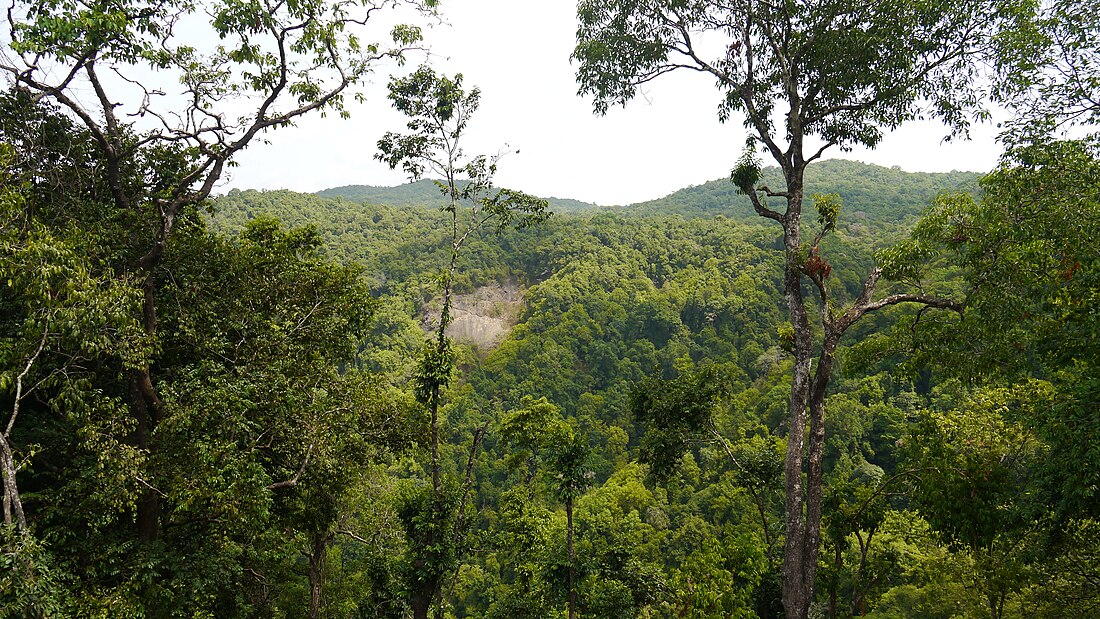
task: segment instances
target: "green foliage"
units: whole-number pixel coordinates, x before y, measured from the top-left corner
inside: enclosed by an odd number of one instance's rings
[[[960,401],[957,410],[927,413],[906,438],[904,450],[907,459],[919,470],[913,493],[914,503],[935,529],[942,532],[950,543],[964,549],[973,562],[974,579],[991,613],[1000,616],[1006,603],[1016,597],[1034,577],[1030,563],[1037,549],[1036,526],[1045,516],[1041,500],[1033,491],[1035,471],[1046,456],[1045,448],[1022,425],[1006,420],[1012,417],[1029,417],[1030,411],[1045,408],[1051,394],[1051,385],[1036,382],[1013,389],[982,389]]]
[[[454,371],[455,355],[452,344],[449,338],[442,337],[435,341],[428,340],[424,345],[414,378],[415,391],[418,401],[427,405],[438,404],[441,389],[445,388],[450,382]]]
[[[521,408],[506,413],[500,422],[499,432],[501,439],[515,449],[512,454],[513,458],[529,457],[534,451],[555,446],[572,440],[573,430],[562,416],[560,409],[543,398],[536,400],[527,395],[520,402]]]
[[[444,490],[444,479],[453,480],[440,462],[443,433],[442,409],[456,360],[448,330],[454,318],[453,306],[460,258],[472,237],[487,228],[499,235],[508,229],[520,230],[549,219],[546,201],[512,190],[494,188],[493,183],[499,157],[467,156],[460,147],[471,116],[479,107],[479,90],[464,91],[460,74],[452,78],[436,74],[431,68],[422,67],[408,77],[391,79],[388,94],[395,107],[407,116],[407,134],[387,133],[379,142],[376,158],[394,168],[401,166],[415,181],[427,172],[444,178],[435,182],[443,197],[442,211],[446,213],[449,229],[447,255],[439,281],[442,299],[434,332],[428,339],[413,381],[417,398],[429,414],[428,439],[431,461],[427,468],[432,480],[430,500],[418,507],[399,510],[409,544],[410,568],[405,575],[414,617],[427,617],[428,607],[434,605],[437,614],[442,612],[444,579],[459,568],[466,549],[463,542],[467,532],[467,507],[476,457],[488,423],[472,431],[470,449],[461,490]]]
[[[1100,46],[1100,27],[1092,16],[1083,13],[1073,1],[1057,0],[1035,6],[1035,15],[1029,15],[999,39],[996,56],[999,81],[996,93],[1014,112],[1010,127],[1003,137],[1007,142],[1015,144],[1046,140],[1071,126],[1095,128],[1100,119],[1100,110],[1095,97],[1100,81],[1098,50]]]
[[[417,586],[422,586],[443,574],[447,574],[456,567],[460,557],[460,549],[452,541],[454,521],[459,507],[458,489],[453,486],[447,488],[438,499],[431,486],[412,479],[401,485],[395,505],[396,516],[403,527],[408,544],[405,565],[406,594],[411,594]]]
[[[1100,594],[1095,586],[1100,558],[1100,524],[1094,519],[1073,521],[1066,528],[1066,534],[1055,557],[1041,566],[1039,575],[1029,591],[1022,592],[1027,599],[1021,606],[1038,617],[1054,617],[1077,614],[1086,615],[1100,603]]]
[[[524,288],[524,307],[502,344],[471,356],[461,341],[452,345],[462,372],[448,384],[441,411],[446,424],[441,458],[446,478],[462,476],[474,427],[501,410],[499,432],[490,432],[474,467],[478,528],[461,543],[478,550],[457,572],[452,603],[456,616],[564,613],[564,504],[557,493],[554,454],[571,436],[588,446],[592,487],[575,498],[578,582],[584,612],[677,614],[692,599],[698,612],[776,615],[778,600],[777,544],[781,544],[782,428],[790,386],[782,374],[789,359],[777,344],[779,263],[770,252],[774,235],[724,219],[631,216],[597,213],[585,217],[563,216],[523,236],[508,232],[476,239],[459,263],[470,275],[468,286],[510,280]],[[818,603],[826,605],[834,576],[841,615],[860,594],[867,613],[904,617],[908,604],[934,618],[945,606],[978,616],[990,606],[982,592],[1005,591],[1006,607],[1025,603],[1021,589],[1032,587],[1039,569],[1053,568],[1061,551],[1047,553],[1036,536],[1011,537],[1009,529],[1000,530],[1004,544],[1019,538],[1024,554],[979,555],[960,545],[951,549],[913,512],[898,512],[912,459],[902,460],[897,448],[924,423],[927,409],[973,418],[963,390],[943,387],[940,373],[914,371],[909,380],[894,371],[894,359],[866,358],[857,370],[852,350],[841,351],[841,379],[830,389],[826,458],[829,510]],[[374,322],[360,358],[386,361],[397,385],[409,384],[433,292],[448,224],[436,211],[358,205],[278,192],[241,192],[221,200],[223,221],[242,221],[248,209],[315,219],[332,255],[364,256],[366,276],[383,300],[384,323]],[[716,358],[729,359],[722,380],[731,397],[715,399],[705,417],[728,442],[733,459],[711,433],[684,431],[661,488],[624,484],[622,472],[639,455],[653,424],[631,419],[628,394],[633,384],[647,384],[657,401],[673,393],[695,395],[690,384],[677,392],[676,379]],[[857,291],[876,241],[847,233],[843,222],[837,236],[821,241],[831,256],[847,254],[833,275]],[[409,596],[407,549],[397,542],[389,563],[365,567],[376,603]],[[1050,421],[1050,431],[1087,428],[1088,409],[1061,395],[1045,406],[1007,409],[1009,428],[1030,416]],[[962,290],[961,269],[947,264],[934,243],[917,240],[912,273],[932,289]],[[1043,455],[1019,473],[1032,493],[1016,515],[1024,518],[1051,495],[1037,483],[1070,478],[1054,473],[1060,455],[1035,442]],[[926,342],[951,343],[949,327],[926,312],[915,326]],[[858,336],[911,314],[899,310],[860,327]],[[973,514],[999,509],[1004,501],[968,499]],[[396,476],[424,476],[424,467],[407,462],[390,470]],[[1053,588],[1026,598],[1038,606],[1058,598]],[[907,350],[900,342],[879,339],[884,355]],[[1087,472],[1088,452],[1078,450],[1073,474]],[[612,508],[605,498],[587,503],[610,493],[624,498],[627,508]],[[1088,485],[1073,483],[1065,486],[1084,502]],[[1012,570],[990,570],[990,558],[1003,557]],[[843,555],[839,568],[832,567],[834,538]],[[1076,587],[1068,571],[1050,580]],[[618,583],[596,586],[588,578],[614,578]],[[405,352],[406,360],[382,351],[390,345]],[[901,319],[900,331],[908,332],[913,322]]]
[[[408,134],[387,133],[378,143],[379,153],[376,158],[393,168],[401,166],[412,180],[418,180],[427,172],[444,177],[436,183],[446,200],[443,210],[458,218],[458,203],[464,201],[472,202],[462,230],[475,230],[489,224],[499,232],[510,226],[520,229],[545,221],[549,216],[546,202],[518,191],[493,188],[492,180],[497,168],[497,158],[475,156],[467,158],[460,145],[470,119],[480,105],[480,91],[475,88],[467,92],[462,85],[462,74],[452,77],[438,75],[429,67],[421,67],[409,77],[392,79],[389,85],[389,97],[394,107],[410,118],[407,123]],[[469,233],[453,240],[458,248]]]
[[[380,6],[311,1],[265,6],[232,0],[201,3],[18,3],[11,6],[9,39],[0,65],[17,93],[3,95],[2,141],[15,148],[14,174],[22,200],[4,204],[0,266],[11,295],[4,295],[0,323],[0,391],[15,390],[10,417],[4,426],[5,510],[19,495],[11,474],[9,446],[21,454],[17,473],[27,489],[27,527],[18,515],[20,533],[37,532],[49,543],[73,616],[227,616],[279,613],[265,574],[287,573],[296,532],[314,540],[335,526],[337,501],[352,480],[332,474],[334,461],[363,461],[399,440],[375,417],[378,395],[336,368],[350,359],[369,314],[369,298],[355,270],[331,266],[317,256],[318,236],[310,230],[283,233],[273,221],[251,225],[237,246],[206,232],[197,211],[233,157],[260,134],[317,110],[346,114],[343,96],[384,58],[399,60],[420,39],[417,27],[399,25],[391,30],[392,45],[359,39]],[[182,96],[166,97],[147,81],[151,71],[182,86]],[[307,510],[291,507],[301,489],[316,493]],[[429,13],[435,2],[408,4]]]
[[[750,129],[772,122],[770,113],[793,87],[806,92],[799,130],[843,147],[858,144],[875,146],[883,132],[917,115],[916,102],[929,99],[932,110],[953,124],[966,125],[965,111],[978,104],[978,94],[970,87],[977,68],[965,60],[980,47],[981,37],[992,37],[996,25],[1021,8],[1015,5],[972,2],[962,5],[946,2],[914,4],[902,1],[853,9],[830,2],[787,5],[733,3],[618,0],[614,2],[582,2],[578,8],[579,26],[573,58],[579,62],[577,77],[583,93],[593,95],[598,113],[634,98],[639,85],[678,66],[696,66],[715,75],[723,98],[719,116],[724,119],[734,112],[746,112]],[[694,40],[710,34],[729,38],[704,60],[693,46]],[[794,68],[785,61],[792,59],[799,64]]]
[[[750,148],[746,148],[739,160],[737,165],[731,172],[730,180],[740,193],[745,194],[755,191],[756,185],[760,178],[760,163],[756,158],[754,153]]]
[[[592,1],[579,4],[577,43],[574,54],[581,94],[592,94],[597,114],[633,99],[639,86],[677,69],[694,70],[711,76],[722,98],[717,115],[724,122],[737,112],[751,133],[744,159],[732,176],[740,192],[747,194],[755,212],[781,226],[785,261],[783,289],[795,333],[789,413],[790,437],[785,467],[787,500],[782,595],[787,616],[803,618],[810,614],[818,564],[826,390],[832,377],[834,353],[844,332],[865,313],[877,309],[871,299],[880,273],[873,271],[855,305],[843,315],[835,314],[825,281],[833,267],[820,253],[819,240],[835,229],[840,199],[816,199],[823,231],[803,251],[801,238],[806,166],[832,147],[876,146],[885,132],[926,113],[940,118],[956,132],[966,132],[972,111],[984,115],[982,93],[973,86],[979,65],[971,61],[995,39],[1003,23],[1030,9],[1031,2],[923,2],[889,1],[857,6],[832,2],[776,3],[655,0]],[[778,190],[750,184],[756,175],[750,160],[756,147],[762,147],[780,167],[783,177]],[[819,292],[821,338],[817,337],[802,287],[804,274]],[[805,152],[806,137],[817,137],[824,144],[814,152]],[[766,203],[769,198],[781,198],[786,204],[777,210]],[[895,296],[887,305],[907,299]]]
[[[93,176],[102,156],[86,132],[14,95],[3,100],[0,215],[0,401],[11,403],[15,382],[35,385],[10,435],[32,535],[5,529],[0,565],[0,613],[27,616],[304,616],[311,574],[322,580],[322,615],[402,617],[441,590],[454,617],[563,616],[572,572],[583,617],[775,617],[779,608],[783,457],[795,327],[779,316],[782,271],[775,233],[743,223],[733,192],[783,180],[745,155],[730,178],[645,204],[546,220],[545,202],[492,185],[495,159],[463,156],[452,142],[480,101],[461,81],[422,69],[391,84],[394,105],[410,116],[409,134],[384,136],[380,158],[411,173],[445,180],[407,187],[392,205],[369,205],[282,192],[233,192],[214,203],[215,225],[236,235],[211,234],[193,206],[181,210],[163,261],[149,275],[158,300],[155,337],[142,327],[143,280],[132,269],[159,217],[154,200],[177,186],[196,153],[171,147],[147,149],[123,177],[141,197],[132,209],[120,209],[104,179]],[[938,191],[972,188],[974,174],[918,175],[831,160],[809,169],[807,182],[823,233],[838,297],[857,295],[875,249],[888,278],[969,295],[962,321],[894,310],[859,329],[860,337],[900,317],[899,339],[876,338],[859,356],[842,348],[825,418],[826,515],[816,606],[842,616],[1086,616],[1095,606],[1097,456],[1095,302],[1096,152],[1084,142],[1022,148],[982,185],[984,197],[942,194],[908,243],[884,251],[881,246]],[[966,7],[893,3],[838,35],[834,5],[792,8],[811,34],[792,32],[791,44],[806,45],[810,69],[837,77],[810,109],[850,95],[882,96],[868,111],[819,119],[806,132],[847,144],[868,143],[913,112],[882,86],[897,83],[934,44],[925,40],[879,49],[922,10],[918,38],[945,35]],[[579,60],[611,81],[664,61],[670,36],[647,19],[669,2],[588,2],[581,5],[582,28],[596,35],[577,49]],[[113,54],[172,64],[153,32],[159,13],[126,21],[106,10],[75,11],[43,4],[36,24],[57,13],[57,32],[18,30],[52,45],[67,37],[109,35]],[[461,294],[503,282],[521,289],[524,305],[506,316],[511,331],[498,347],[474,349],[445,335]],[[232,94],[263,87],[272,57],[246,39],[279,20],[238,4],[212,15],[230,58],[259,67]],[[131,369],[153,367],[163,409],[147,447],[130,440],[138,422],[126,405]],[[135,536],[136,506],[151,487],[159,497],[161,534],[153,542]],[[438,442],[439,489],[422,454],[405,449]],[[299,73],[293,95],[320,104],[325,93]],[[933,93],[954,122],[968,93]],[[342,39],[338,29],[304,33],[306,46]],[[677,7],[691,18],[726,10],[701,2]],[[622,30],[592,28],[613,14],[638,28]],[[907,379],[892,367],[898,351],[910,351]],[[952,85],[964,73],[935,75],[932,86]],[[417,31],[398,28],[399,45],[415,43]],[[736,73],[736,44],[719,63]],[[874,68],[862,77],[836,56]],[[723,115],[746,103],[727,98]]]
[[[436,181],[424,179],[394,187],[387,187],[356,185],[331,188],[316,192],[317,196],[325,198],[341,198],[352,202],[399,207],[421,207],[435,203],[439,194]],[[594,204],[572,199],[545,197],[551,211],[559,213],[568,213],[586,211],[601,208]]]
[[[671,585],[676,592],[671,605],[677,610],[676,616],[697,619],[738,618],[748,619],[759,616],[753,609],[752,591],[762,578],[765,568],[765,561],[755,538],[743,536],[733,540],[726,540],[721,544],[711,544],[694,550],[673,574]]]
[[[958,542],[973,548],[988,548],[997,536],[1026,524],[1028,505],[1019,492],[1028,485],[1026,477],[1030,462],[1043,457],[1040,446],[1018,425],[1005,420],[1000,408],[1013,405],[1039,408],[1044,405],[1046,387],[1037,384],[1033,391],[991,390],[977,394],[963,402],[959,410],[927,413],[906,438],[906,457],[923,470],[915,498],[929,522]]]
[[[793,353],[794,345],[794,327],[788,322],[777,326],[776,331],[779,345],[781,348],[789,353]]]
[[[658,478],[667,477],[689,447],[700,440],[711,440],[715,433],[714,414],[719,398],[729,393],[730,379],[724,368],[714,365],[704,365],[670,380],[648,377],[637,384],[630,396],[630,408],[635,419],[647,428],[641,442],[641,456]]]
[[[60,616],[64,603],[64,589],[58,581],[60,576],[53,565],[53,559],[40,541],[20,533],[11,525],[0,525],[0,616],[35,618]]]
[[[1056,393],[1049,405],[1022,414],[1010,413],[1009,419],[1031,429],[1050,445],[1050,471],[1043,474],[1059,514],[1096,514],[1090,507],[1098,474],[1093,464],[1091,432],[1093,381],[1084,377],[1096,364],[1095,320],[1090,308],[1095,300],[1095,273],[1098,265],[1093,240],[1100,224],[1100,190],[1095,181],[1100,170],[1093,148],[1081,142],[1064,142],[1021,148],[983,183],[983,199],[949,198],[937,202],[913,235],[924,256],[939,249],[958,269],[968,288],[966,313],[960,323],[922,322],[906,337],[938,342],[936,346],[915,345],[917,363],[926,363],[932,354],[962,376],[1024,386],[1029,377],[1051,382]]]
[[[818,219],[822,235],[835,231],[841,206],[841,199],[839,194],[831,193],[833,194],[811,194],[811,199],[818,214]]]
[[[370,386],[369,378],[337,367],[351,360],[370,322],[374,302],[354,267],[336,266],[320,256],[320,238],[313,229],[286,230],[271,218],[256,219],[235,239],[208,234],[194,209],[182,211],[171,248],[146,284],[130,270],[142,243],[141,229],[151,223],[147,210],[119,210],[95,176],[84,173],[101,155],[79,147],[88,136],[46,108],[33,108],[17,98],[7,98],[13,115],[3,116],[3,134],[21,146],[18,159],[7,162],[0,232],[0,277],[6,287],[0,324],[0,383],[6,396],[23,381],[19,405],[5,414],[5,441],[18,453],[18,473],[30,534],[4,546],[19,578],[2,603],[22,606],[31,596],[66,616],[240,616],[255,613],[277,615],[286,600],[262,591],[269,585],[292,586],[297,543],[329,534],[346,506],[344,498],[359,480],[354,469],[408,443],[403,424],[391,418],[400,399]],[[125,404],[133,374],[156,358],[158,400],[155,430],[144,445],[133,439],[139,421]],[[135,514],[147,489],[157,493],[159,536],[141,541],[134,530]],[[162,299],[155,334],[145,329],[142,302],[151,293]],[[171,162],[150,157],[149,166]]]
[[[895,230],[898,224],[911,224],[940,192],[977,192],[980,174],[974,172],[916,173],[840,159],[827,159],[806,168],[806,193],[837,194],[843,199],[846,216],[840,226],[842,232],[855,236],[881,236],[884,230]],[[732,179],[710,181],[704,184],[679,190],[665,197],[624,207],[623,211],[647,215],[682,215],[686,217],[714,217],[720,215],[747,224],[759,223],[759,219],[746,198],[740,196],[740,187],[732,182]],[[766,185],[772,188],[782,187],[784,182],[781,171],[773,166],[762,168],[754,186]]]
[[[391,30],[392,48],[377,42],[363,40],[354,25],[365,23],[371,14],[352,3],[298,2],[291,6],[269,7],[259,14],[255,5],[231,0],[186,6],[185,14],[207,15],[204,25],[210,40],[220,41],[217,45],[206,44],[201,37],[190,37],[187,44],[182,43],[177,28],[178,6],[161,2],[140,6],[121,3],[108,8],[57,2],[33,4],[16,11],[11,48],[24,59],[39,58],[62,66],[80,66],[93,50],[96,61],[130,75],[142,66],[173,74],[197,99],[195,109],[210,109],[227,98],[243,98],[255,95],[274,95],[261,115],[282,125],[287,119],[279,117],[289,108],[331,108],[344,113],[342,90],[361,79],[382,56],[398,56],[421,39],[417,28],[405,25]],[[34,73],[42,67],[32,65],[32,72],[24,76],[29,84],[42,84]],[[248,123],[247,115],[230,123]]]
[[[582,581],[580,586],[581,612],[609,616],[636,616],[641,609],[656,602],[667,587],[657,563],[658,544],[663,535],[651,520],[656,520],[654,508],[661,509],[656,498],[643,484],[643,473],[637,465],[629,465],[618,471],[601,486],[594,489],[578,501],[576,511],[578,534],[577,556],[583,558],[581,565]]]

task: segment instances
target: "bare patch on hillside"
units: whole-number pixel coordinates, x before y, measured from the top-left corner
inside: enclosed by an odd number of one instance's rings
[[[452,313],[453,319],[447,330],[447,335],[458,341],[471,343],[483,349],[493,348],[503,341],[517,321],[523,305],[523,290],[516,282],[506,282],[493,284],[479,288],[471,293],[453,296]],[[425,330],[429,331],[438,324],[438,320],[432,320],[433,324],[424,324]]]

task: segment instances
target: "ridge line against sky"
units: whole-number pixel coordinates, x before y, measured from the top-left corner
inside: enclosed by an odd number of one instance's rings
[[[425,29],[425,39],[431,50],[430,64],[441,72],[465,74],[464,85],[482,89],[481,107],[470,124],[465,147],[468,154],[491,154],[505,149],[520,150],[502,159],[496,184],[538,195],[568,198],[604,205],[628,204],[663,197],[679,189],[727,176],[741,151],[746,132],[737,117],[722,125],[716,118],[720,95],[709,79],[689,72],[673,73],[653,82],[627,108],[614,108],[604,117],[593,116],[590,100],[578,97],[573,67],[568,60],[575,44],[575,4],[569,1],[503,0],[442,0],[441,11],[445,24]],[[306,117],[298,125],[268,134],[269,144],[257,144],[244,151],[221,189],[288,189],[307,193],[347,185],[395,186],[409,181],[405,175],[373,160],[377,140],[387,131],[402,131],[405,118],[390,108],[385,88],[389,76],[379,72],[365,88],[364,104],[349,103],[350,120],[335,115]],[[877,149],[831,150],[825,155],[918,172],[989,171],[1000,153],[992,125],[975,126],[971,141],[940,143],[947,130],[938,123],[914,122],[886,135]],[[405,67],[393,69],[401,73],[413,71],[422,59],[414,57]]]

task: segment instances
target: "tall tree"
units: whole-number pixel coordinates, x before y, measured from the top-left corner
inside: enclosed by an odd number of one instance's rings
[[[362,40],[359,29],[375,21],[377,12],[396,3],[312,0],[293,2],[222,0],[182,4],[160,0],[152,2],[15,2],[8,8],[8,47],[0,68],[14,84],[37,100],[51,100],[86,128],[102,157],[101,173],[115,210],[132,216],[135,252],[115,268],[121,273],[135,273],[143,291],[140,319],[148,339],[156,341],[158,327],[156,274],[183,213],[208,198],[234,156],[265,132],[289,125],[305,114],[330,110],[345,114],[344,96],[384,59],[400,59],[419,39],[418,28],[395,26],[386,44]],[[131,442],[140,450],[149,451],[151,434],[164,415],[151,358],[129,368],[128,404],[136,426]],[[152,542],[160,535],[159,493],[150,486],[137,507],[137,526],[140,539]],[[426,11],[436,3],[411,1],[406,3]],[[149,73],[156,72],[163,81],[153,84]],[[177,92],[166,90],[177,83]]]
[[[440,278],[442,303],[435,330],[426,342],[416,377],[417,397],[429,412],[429,436],[431,483],[431,513],[420,523],[425,554],[415,564],[417,585],[411,597],[415,618],[425,618],[433,601],[436,605],[436,616],[442,617],[442,585],[456,558],[454,549],[465,527],[464,513],[470,488],[472,466],[486,427],[476,430],[470,450],[461,499],[456,506],[449,507],[444,495],[443,472],[440,458],[441,414],[444,392],[452,377],[454,361],[453,345],[446,331],[452,320],[451,308],[456,274],[463,248],[471,237],[488,229],[499,233],[510,227],[523,228],[545,221],[549,216],[546,201],[517,191],[495,187],[493,181],[500,156],[467,155],[461,146],[470,120],[480,104],[480,90],[463,88],[461,73],[452,78],[423,66],[407,77],[392,80],[388,86],[394,107],[409,117],[406,134],[388,133],[378,142],[379,152],[376,157],[393,168],[401,167],[415,181],[427,174],[442,178],[436,182],[443,198],[442,210],[449,216],[449,257]],[[446,513],[455,507],[459,510],[454,514]]]
[[[982,98],[973,85],[980,75],[975,56],[987,51],[1001,25],[1026,13],[1012,2],[979,0],[911,2],[907,0],[782,2],[690,0],[587,0],[580,3],[576,52],[580,93],[593,95],[598,114],[632,99],[642,85],[678,68],[703,73],[714,79],[722,96],[718,112],[722,121],[740,113],[751,136],[731,179],[748,197],[757,214],[781,226],[785,259],[783,290],[790,318],[793,362],[787,454],[785,459],[786,533],[783,568],[783,601],[788,618],[806,618],[812,601],[820,541],[825,433],[825,397],[841,336],[864,315],[890,305],[912,302],[938,308],[961,309],[956,303],[914,292],[875,297],[883,271],[876,267],[867,275],[861,291],[846,309],[837,307],[827,284],[831,267],[818,242],[835,228],[840,201],[829,197],[814,198],[820,229],[808,242],[803,239],[804,177],[807,166],[830,149],[877,145],[884,132],[917,117],[934,116],[963,132]],[[782,170],[784,187],[773,188],[760,184],[756,148],[761,147]],[[815,332],[803,284],[816,291],[818,328]]]
[[[543,398],[536,400],[526,395],[521,402],[522,408],[509,412],[501,424],[501,437],[519,454],[544,463],[544,473],[551,478],[552,491],[564,504],[566,519],[566,571],[567,619],[575,619],[578,615],[578,603],[574,516],[574,504],[592,484],[595,473],[591,469],[590,439],[563,418],[560,409]]]
[[[334,508],[354,481],[353,466],[392,445],[400,430],[376,389],[354,372],[338,372],[338,364],[350,361],[375,306],[356,268],[336,266],[320,256],[320,236],[309,228],[285,232],[271,219],[252,222],[238,240],[207,233],[197,208],[184,211],[154,282],[161,304],[155,350],[141,322],[141,274],[118,273],[144,239],[133,232],[140,217],[116,209],[99,174],[102,156],[87,132],[46,104],[31,102],[24,92],[0,96],[0,152],[4,169],[0,207],[0,278],[6,290],[0,302],[0,397],[5,403],[2,454],[5,514],[19,538],[5,540],[5,553],[17,567],[14,591],[2,597],[57,604],[54,614],[79,615],[107,605],[115,615],[127,607],[146,615],[201,612],[230,616],[279,606],[296,534],[326,536],[336,528]],[[129,369],[155,356],[163,416],[146,451],[132,445],[133,419],[125,407]],[[134,506],[143,490],[154,487],[164,508],[156,544],[134,542]],[[278,593],[266,599],[255,590],[270,588]],[[172,173],[172,159],[163,159],[163,172]]]
[[[0,165],[4,169],[0,181],[0,276],[6,283],[0,326],[0,393],[12,394],[0,428],[0,472],[2,476],[4,525],[13,525],[20,536],[30,535],[16,474],[30,458],[18,448],[15,433],[28,402],[51,399],[42,392],[65,392],[76,401],[96,400],[95,394],[81,394],[81,382],[90,375],[88,368],[98,356],[118,354],[142,341],[135,321],[126,314],[134,309],[138,297],[129,282],[98,274],[86,248],[95,241],[95,235],[72,229],[53,229],[27,214],[27,201],[21,191],[27,180],[14,162],[16,150],[9,144],[0,145]]]

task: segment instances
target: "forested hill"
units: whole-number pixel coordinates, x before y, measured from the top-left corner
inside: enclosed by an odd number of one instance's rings
[[[919,215],[938,193],[956,191],[977,192],[980,174],[975,172],[917,173],[841,159],[831,159],[816,163],[806,169],[806,194],[823,193],[837,193],[842,197],[845,215],[840,218],[851,222],[900,223]],[[625,208],[629,211],[640,214],[676,214],[687,216],[712,217],[719,214],[736,219],[757,218],[748,203],[728,179],[718,179],[696,186],[685,188],[659,199],[638,203]],[[785,187],[777,167],[763,168],[762,183],[774,188]]]
[[[841,159],[830,159],[811,165],[806,172],[807,193],[837,193],[843,198],[845,215],[842,219],[850,223],[901,223],[916,217],[940,192],[962,191],[977,192],[980,174],[975,172],[917,173]],[[680,215],[686,217],[711,217],[722,215],[735,220],[755,220],[756,216],[747,202],[728,179],[716,179],[697,186],[687,187],[664,197],[624,206],[602,206],[573,199],[547,198],[552,210],[559,213],[572,212],[614,211],[620,214],[657,215]],[[394,187],[352,185],[326,189],[315,194],[323,198],[341,198],[353,202],[399,207],[434,205],[439,201],[439,191],[432,180],[423,180]],[[783,187],[778,168],[770,167],[763,170],[763,182],[773,187]]]
[[[330,188],[315,193],[322,198],[341,198],[354,202],[374,204],[398,207],[432,205],[440,200],[440,191],[433,180],[425,179],[393,187],[354,185]],[[554,212],[575,212],[599,207],[593,204],[577,200],[551,197],[546,198]]]
[[[395,187],[350,186],[309,194],[286,191],[234,190],[214,202],[215,227],[232,232],[243,230],[248,221],[262,215],[274,216],[288,226],[315,225],[324,240],[327,253],[341,262],[369,265],[367,276],[375,290],[388,290],[397,282],[404,282],[437,268],[443,259],[445,220],[437,208],[441,196],[432,181],[426,180]],[[534,234],[512,236],[496,241],[484,239],[465,262],[459,288],[469,290],[488,283],[515,278],[521,281],[541,281],[540,243],[566,243],[568,227],[584,225],[569,218],[660,218],[711,219],[720,215],[732,224],[765,225],[728,180],[716,180],[699,186],[687,188],[660,199],[623,207],[569,208],[570,201],[551,202],[564,218]],[[977,190],[977,173],[930,174],[909,172],[843,160],[828,160],[810,167],[807,173],[809,192],[839,193],[844,203],[840,229],[852,239],[864,237],[862,254],[891,237],[898,227],[915,219],[940,191]],[[764,169],[764,181],[780,187],[775,168]],[[845,287],[862,282],[861,276],[843,277]],[[838,271],[847,271],[847,260],[836,255]],[[596,220],[596,229],[607,227]]]
[[[770,2],[699,0],[543,2],[565,12],[512,16],[500,1],[478,16],[450,1],[274,2],[170,2],[9,0],[7,39],[0,48],[0,292],[0,619],[98,619],[1031,619],[1100,618],[1100,88],[1100,16],[1080,0],[937,2]],[[718,120],[736,119],[752,144],[767,144],[758,162],[733,150],[695,180],[728,176],[644,202],[614,206],[536,198],[501,179],[475,144],[517,130],[500,108],[560,119],[558,142],[609,162],[626,143],[567,120],[568,97],[599,115],[638,97],[667,71],[710,75]],[[448,179],[388,187],[347,186],[316,193],[246,190],[212,194],[261,142],[315,139],[322,167],[340,156],[311,118],[359,113],[366,128],[385,100],[406,120],[365,152],[392,167]],[[910,118],[932,121],[957,134],[996,109],[1002,158],[994,172],[931,174],[814,157],[817,138],[841,153],[877,144]],[[568,51],[575,76],[558,95],[542,90],[563,78],[548,68],[526,87],[506,65],[498,76],[527,100],[477,108],[502,82],[473,85],[430,65],[449,55],[470,59],[469,76],[493,76],[465,43],[490,39],[525,61]],[[519,42],[479,28],[507,19]],[[546,193],[566,191],[562,174],[545,173]],[[660,176],[675,151],[647,154]],[[599,181],[610,189],[636,182],[604,172]],[[435,40],[439,23],[454,24],[453,38]],[[663,106],[712,96],[661,97]]]

